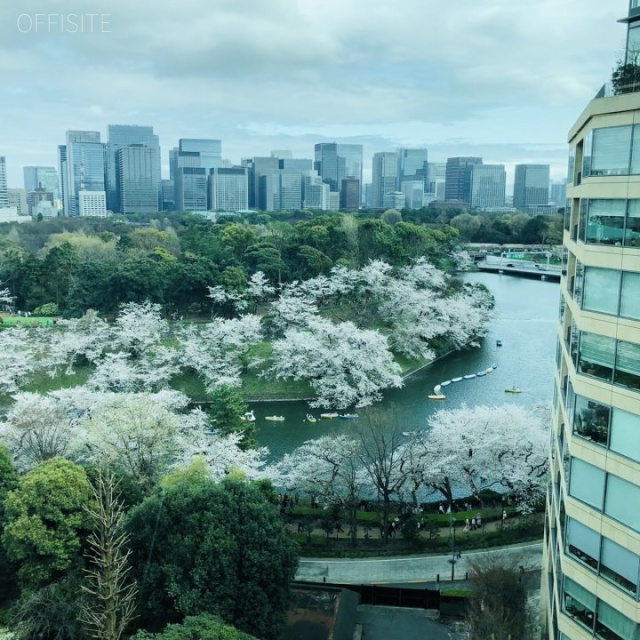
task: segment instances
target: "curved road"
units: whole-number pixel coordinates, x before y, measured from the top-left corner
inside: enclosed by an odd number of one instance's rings
[[[451,580],[451,554],[446,555],[427,555],[391,558],[345,560],[301,558],[295,580],[303,582],[324,582],[338,584],[391,584],[413,582],[435,582],[439,574],[441,582]],[[508,561],[517,567],[522,565],[526,571],[542,568],[542,542],[521,545],[500,547],[479,551],[462,552],[455,565],[455,579],[465,579],[465,572],[470,572],[472,565],[482,559],[492,557],[500,558],[502,562]]]

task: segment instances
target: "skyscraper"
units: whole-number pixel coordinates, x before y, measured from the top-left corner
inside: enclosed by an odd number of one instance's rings
[[[264,190],[267,187],[266,182],[263,178],[270,175],[279,169],[279,159],[276,157],[256,157],[244,161],[248,169],[249,201],[249,208],[253,209],[268,210],[267,203],[268,197]]]
[[[421,178],[425,184],[428,177],[428,152],[426,148],[400,148],[397,153],[398,157],[398,174],[399,186],[401,187],[403,180],[409,180],[414,181]]]
[[[9,201],[7,184],[6,161],[5,156],[0,156],[0,208],[7,208],[9,205]]]
[[[58,179],[58,174],[55,167],[37,166],[25,166],[23,170],[24,178],[24,187],[28,195],[40,187],[53,195],[54,201],[60,200],[60,193]]]
[[[136,212],[130,207],[135,201],[136,207],[142,207],[141,212],[148,212],[157,211],[157,204],[160,196],[160,181],[161,177],[159,136],[153,134],[153,126],[127,125],[108,125],[108,142],[106,146],[106,179],[107,205],[110,210],[123,213],[131,213]],[[143,146],[154,150],[150,152],[136,151],[123,157],[129,166],[136,165],[135,169],[125,171],[124,175],[118,168],[118,149],[134,145],[138,147]],[[143,198],[142,192],[148,192],[148,186],[141,187],[142,183],[155,185],[158,189],[155,197],[148,195]],[[122,210],[123,190],[125,191],[124,199],[127,203],[127,211]],[[140,171],[148,171],[153,172],[146,176]],[[156,209],[152,209],[155,201]]]
[[[640,637],[640,393],[640,164],[640,92],[614,96],[603,90],[587,106],[569,132],[568,204],[564,224],[564,256],[552,421],[550,471],[543,564],[542,601],[548,639],[571,640],[591,638],[635,639]],[[628,20],[630,32],[640,27],[640,9],[636,0],[631,0]]]
[[[513,206],[521,211],[531,213],[536,213],[542,208],[547,207],[549,200],[550,170],[549,165],[543,164],[517,164],[515,167]]]
[[[248,188],[247,169],[244,167],[222,167],[212,169],[209,176],[210,204],[210,209],[231,212],[246,210],[248,207]]]
[[[482,158],[476,157],[453,157],[447,159],[446,167],[445,186],[445,200],[457,200],[462,202],[469,206],[471,202],[472,174],[474,165],[482,165]]]
[[[64,158],[66,175],[63,184],[64,212],[65,216],[79,216],[78,193],[84,190],[95,192],[105,191],[105,171],[104,144],[100,142],[100,133],[96,131],[70,131],[66,131],[66,142],[64,153]]]
[[[340,196],[340,208],[354,211],[359,209],[361,193],[360,181],[355,177],[346,177],[341,181]]]
[[[319,143],[315,145],[314,169],[317,170],[323,181],[329,185],[332,192],[339,192],[342,180],[350,175],[362,181],[363,147],[358,144],[342,144],[334,143]]]
[[[472,172],[471,199],[470,204],[472,208],[486,209],[505,207],[506,177],[505,166],[500,164],[496,165],[482,165],[473,165]]]
[[[209,209],[208,196],[208,176],[211,169],[222,167],[221,148],[221,141],[214,139],[180,139],[178,147],[170,151],[170,178],[175,182],[175,206],[177,211],[205,211]]]
[[[446,192],[446,163],[440,162],[428,162],[428,183],[425,189],[425,191],[431,199],[440,200],[445,200]]]
[[[160,146],[146,146],[142,144],[132,144],[125,146],[120,146],[115,152],[116,183],[117,187],[116,192],[119,199],[116,211],[124,214],[137,213],[153,213],[159,211],[159,200],[161,195],[160,176]]]
[[[371,201],[370,205],[375,208],[380,208],[384,206],[384,196],[388,193],[395,193],[397,190],[397,175],[398,169],[397,154],[394,152],[379,152],[374,154],[372,164],[372,186]]]

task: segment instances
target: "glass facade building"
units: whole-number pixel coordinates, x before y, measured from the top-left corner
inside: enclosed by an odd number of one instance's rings
[[[62,182],[63,188],[63,204],[65,216],[76,216],[80,215],[78,195],[80,191],[105,192],[105,146],[100,140],[100,133],[96,131],[67,131],[64,150],[59,147],[61,166],[64,162],[65,178]]]
[[[548,494],[542,581],[542,607],[546,639],[575,639],[638,640],[640,635],[640,165],[637,161],[635,122],[640,120],[640,92],[593,99],[569,133],[570,152],[564,227],[564,253],[551,440],[551,480]]]

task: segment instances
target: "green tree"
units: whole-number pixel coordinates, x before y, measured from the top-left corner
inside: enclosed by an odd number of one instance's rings
[[[3,543],[9,559],[18,565],[18,580],[23,587],[33,589],[49,583],[81,565],[81,553],[82,540],[87,527],[85,508],[90,502],[92,489],[84,469],[69,461],[59,458],[53,458],[39,465],[21,477],[17,488],[7,494],[5,501],[6,516]]]
[[[5,447],[0,444],[0,541],[1,541],[4,528],[5,516],[4,502],[8,493],[17,487],[18,483],[18,476],[12,461],[10,451]],[[11,595],[15,588],[15,582],[4,547],[0,543],[0,602]]]
[[[549,224],[546,218],[541,214],[530,219],[523,228],[521,234],[521,242],[525,244],[545,244]]]
[[[187,616],[182,624],[169,624],[162,633],[156,634],[140,631],[134,636],[132,640],[257,640],[254,636],[244,633],[225,623],[217,617],[205,614],[197,616]]]
[[[275,507],[267,501],[262,490],[247,482],[231,478],[214,484],[201,470],[177,475],[130,513],[127,526],[133,551],[132,565],[139,568],[141,614],[158,623],[179,622],[182,616],[209,613],[219,616],[226,622],[266,640],[276,640],[283,628],[289,595],[289,582],[294,576],[297,564],[297,547],[284,530]]]
[[[239,390],[230,386],[224,385],[215,388],[210,397],[211,401],[209,414],[215,426],[222,434],[237,433],[242,433],[243,437],[240,443],[242,450],[255,446],[255,422],[246,421],[241,418],[248,411],[248,406]]]
[[[255,232],[251,227],[237,223],[229,223],[222,231],[220,235],[223,243],[233,254],[237,259],[241,259],[249,247],[257,242],[257,236]]]

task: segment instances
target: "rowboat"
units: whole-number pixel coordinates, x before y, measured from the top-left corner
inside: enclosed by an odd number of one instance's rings
[[[330,419],[337,418],[339,414],[336,412],[331,412],[329,413],[322,413],[320,414],[320,418],[326,419]]]
[[[285,417],[283,416],[279,416],[273,415],[275,416],[266,416],[265,419],[266,421],[281,422],[285,420]]]
[[[508,393],[512,393],[516,394],[518,393],[522,393],[522,390],[516,387],[511,387],[513,388],[508,388],[504,390],[504,391]]]
[[[448,380],[441,383],[440,384],[441,387],[448,386],[451,382],[451,380]]]
[[[452,383],[456,383],[462,381],[463,379],[463,377],[461,375],[460,377],[452,378],[451,381]]]
[[[359,417],[358,414],[340,414],[338,417],[341,419],[354,419]]]
[[[463,376],[463,379],[468,380],[468,379],[472,379],[476,377],[476,374],[468,374]]]
[[[446,395],[442,394],[430,394],[429,396],[428,394],[428,399],[433,400],[444,400],[446,399]]]
[[[487,371],[486,370],[482,370],[484,371],[477,372],[476,376],[479,377],[485,376],[487,373]]]
[[[493,371],[494,370],[493,367],[490,367],[486,369],[485,373],[487,374],[491,374]]]
[[[306,416],[306,420],[311,423],[315,423],[317,421],[315,417],[311,414],[307,414]]]

